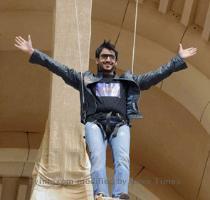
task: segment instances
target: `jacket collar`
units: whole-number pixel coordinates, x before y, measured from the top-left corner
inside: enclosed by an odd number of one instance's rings
[[[98,74],[94,74],[90,72],[89,72],[88,76],[84,76],[84,83],[86,87],[87,85],[95,83],[99,81],[103,78],[103,73],[101,72],[96,73]],[[132,78],[132,73],[129,71],[127,71],[124,73],[119,76],[119,75],[115,73],[114,79],[121,79],[134,82],[134,80]]]

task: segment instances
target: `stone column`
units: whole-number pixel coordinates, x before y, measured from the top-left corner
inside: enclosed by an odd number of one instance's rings
[[[64,83],[62,79],[56,75],[52,75],[52,88],[51,101],[48,120],[40,152],[40,162],[37,163],[35,169],[36,182],[33,189],[32,198],[34,200],[42,199],[46,200],[59,199],[93,199],[92,190],[92,186],[90,183],[90,165],[86,151],[85,141],[83,137],[84,128],[80,121],[80,113],[79,92]],[[78,71],[84,71],[88,69],[91,25],[91,12],[92,0],[79,1],[77,0],[56,0],[54,15],[54,40],[53,55],[54,59]]]

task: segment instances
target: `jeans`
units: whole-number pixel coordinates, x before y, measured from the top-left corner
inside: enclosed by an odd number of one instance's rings
[[[128,193],[128,188],[130,172],[130,160],[129,156],[130,146],[130,129],[128,125],[123,125],[118,129],[117,136],[115,137],[110,136],[108,139],[104,140],[103,135],[100,128],[95,123],[91,122],[87,122],[85,126],[85,137],[88,148],[90,154],[91,170],[91,177],[93,185],[94,194],[102,193],[106,196],[109,196],[108,183],[106,172],[106,154],[107,144],[109,144],[111,148],[114,164],[114,175],[112,187],[112,197],[119,197],[121,193]]]

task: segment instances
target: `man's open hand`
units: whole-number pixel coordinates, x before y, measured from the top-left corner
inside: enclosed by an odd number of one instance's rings
[[[32,43],[30,35],[28,35],[28,41],[27,41],[20,36],[16,36],[15,41],[15,45],[14,43],[15,47],[16,47],[24,52],[30,54],[28,55],[33,55],[31,54],[35,51],[34,50],[32,46]]]
[[[192,56],[196,54],[197,52],[197,48],[193,47],[185,49],[183,49],[182,44],[179,44],[179,49],[178,53],[180,57],[184,59]]]

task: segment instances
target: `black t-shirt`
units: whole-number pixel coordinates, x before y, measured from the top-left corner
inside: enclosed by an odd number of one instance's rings
[[[125,120],[126,118],[126,97],[127,91],[126,93],[127,88],[124,82],[123,81],[115,80],[112,78],[103,78],[100,82],[96,82],[98,83],[92,85],[91,89],[96,99],[97,107],[96,113],[94,114],[103,113],[108,113],[112,111],[112,112],[116,113],[120,113],[123,117]]]

